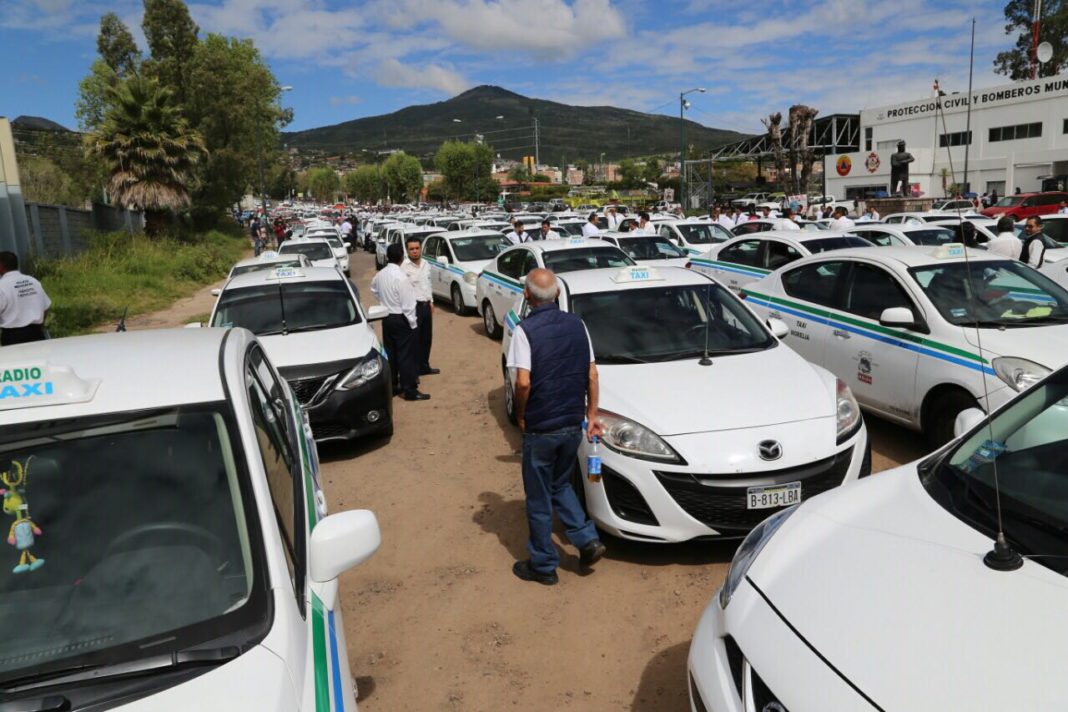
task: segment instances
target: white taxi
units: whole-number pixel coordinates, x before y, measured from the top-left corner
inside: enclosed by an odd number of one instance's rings
[[[427,260],[431,268],[431,289],[435,297],[448,300],[456,314],[464,314],[474,310],[477,304],[476,284],[479,273],[500,253],[510,245],[499,231],[477,228],[461,231],[452,231],[430,235],[423,244],[423,258]]]
[[[258,271],[271,270],[281,267],[304,268],[312,265],[304,254],[281,255],[273,251],[265,251],[257,257],[242,259],[233,266],[228,274],[228,278],[241,274]],[[213,296],[218,296],[218,290],[213,290]]]
[[[776,514],[755,529],[737,550],[722,588],[701,616],[691,643],[688,662],[691,709],[716,712],[790,711],[852,712],[858,710],[1058,710],[1068,701],[1068,681],[1061,664],[1068,656],[1068,555],[1065,462],[1068,457],[1068,370],[1062,369],[1023,393],[948,446],[926,458],[829,493]],[[994,550],[1000,529],[1006,545]]]
[[[774,511],[870,473],[870,446],[861,413],[847,385],[822,368],[812,365],[778,341],[787,328],[779,319],[763,323],[734,294],[713,280],[685,268],[640,266],[621,269],[602,269],[562,274],[559,308],[581,316],[588,330],[597,360],[600,388],[599,417],[604,427],[601,482],[591,482],[584,476],[589,443],[581,444],[575,486],[595,524],[617,537],[650,542],[678,542],[700,537],[740,537]],[[514,373],[504,364],[512,333],[529,311],[523,299],[508,316],[501,359],[509,418],[514,419]]]
[[[936,248],[888,247],[828,252],[805,258],[745,287],[746,302],[760,315],[781,318],[791,326],[786,342],[806,359],[823,366],[850,384],[862,407],[883,417],[924,432],[935,445],[949,440],[957,414],[978,405],[988,412],[1068,360],[1068,291],[1029,266],[979,250],[966,250],[957,243]]]
[[[278,254],[284,256],[304,255],[309,261],[313,267],[324,267],[336,269],[340,267],[331,245],[325,238],[306,238],[302,237],[288,240],[279,245]]]
[[[670,219],[664,220],[656,219],[652,221],[659,235],[663,236],[682,249],[686,250],[689,255],[703,255],[713,246],[729,240],[732,236],[730,232],[720,224],[707,220],[691,219]]]
[[[422,241],[432,234],[438,234],[446,232],[446,228],[429,225],[423,226],[410,223],[397,223],[383,227],[376,242],[375,253],[375,263],[376,269],[382,269],[388,264],[387,255],[387,248],[392,244],[400,244],[403,249],[408,238],[414,238]]]
[[[349,264],[349,250],[343,241],[339,229],[332,225],[326,225],[322,226],[313,226],[307,227],[301,237],[308,238],[318,238],[325,239],[329,244],[341,270],[347,275],[350,273]]]
[[[536,268],[547,267],[557,274],[579,270],[631,265],[636,263],[616,246],[595,238],[572,237],[567,239],[535,240],[510,247],[483,268],[476,281],[476,302],[478,311],[482,318],[487,336],[496,339],[501,337],[503,321],[501,316],[509,311],[523,292],[522,284],[529,272]]]
[[[310,268],[298,270],[289,268],[239,275],[225,283],[208,322],[212,327],[242,327],[254,332],[308,414],[316,441],[355,439],[371,435],[386,436],[392,435],[392,378],[385,352],[369,322],[387,317],[388,311],[383,306],[362,307],[350,281],[334,268]]]
[[[316,447],[301,409],[255,337],[245,329],[144,331],[62,338],[0,349],[0,475],[4,490],[4,512],[11,517],[13,539],[0,568],[0,620],[8,631],[0,661],[3,707],[28,710],[112,709],[175,712],[191,710],[311,711],[356,708],[338,589],[338,575],[370,557],[380,544],[379,525],[370,510],[347,511],[327,516]]]
[[[639,264],[651,264],[657,266],[670,266],[687,267],[691,265],[688,251],[682,249],[663,236],[656,234],[648,234],[629,232],[603,232],[598,235],[600,240],[616,245]]]
[[[713,247],[707,254],[692,259],[692,268],[716,279],[736,291],[753,281],[760,280],[776,269],[808,255],[854,247],[872,246],[870,242],[850,234],[821,230],[815,231],[770,231],[737,237]]]

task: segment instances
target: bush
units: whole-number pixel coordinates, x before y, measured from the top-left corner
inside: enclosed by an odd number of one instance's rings
[[[41,281],[53,302],[48,327],[51,337],[69,336],[93,331],[102,324],[117,321],[126,309],[130,316],[167,307],[174,301],[226,276],[229,269],[249,248],[248,242],[239,232],[229,235],[219,231],[189,236],[168,236],[153,239],[120,231],[93,235],[86,251],[72,258],[46,259],[37,260],[27,269]]]

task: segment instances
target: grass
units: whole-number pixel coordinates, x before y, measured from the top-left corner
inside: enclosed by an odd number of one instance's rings
[[[149,237],[120,232],[93,235],[86,251],[74,257],[36,260],[27,270],[41,281],[53,303],[47,329],[53,338],[91,332],[102,323],[117,322],[125,310],[131,316],[164,308],[204,286],[225,277],[229,269],[248,249],[248,241],[242,236],[215,231],[188,237]]]

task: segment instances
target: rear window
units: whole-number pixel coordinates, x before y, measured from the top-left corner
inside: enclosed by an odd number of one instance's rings
[[[620,267],[637,264],[617,247],[599,246],[545,252],[543,257],[546,267],[556,273],[568,272],[589,269],[612,267]]]

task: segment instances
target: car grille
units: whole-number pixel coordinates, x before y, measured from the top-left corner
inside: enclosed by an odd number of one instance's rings
[[[729,635],[724,638],[724,643],[731,675],[739,695],[741,697],[743,686],[743,672],[744,657],[739,647],[733,637]]]
[[[339,374],[335,373],[322,376],[311,377],[311,378],[289,380],[288,383],[302,406],[312,403],[323,388],[328,382],[332,384]]]
[[[609,503],[614,513],[622,519],[640,524],[658,526],[659,524],[650,507],[637,489],[625,478],[610,468],[602,465],[602,478]]]
[[[724,639],[731,675],[735,685],[738,698],[743,702],[743,708],[774,712],[788,712],[788,709],[770,689],[744,657],[743,653],[732,637],[728,635]],[[745,682],[746,676],[749,676],[752,704],[746,698],[746,687]]]
[[[747,509],[747,487],[718,484],[740,476],[736,474],[704,474],[655,472],[656,477],[679,506],[688,514],[709,527],[725,533],[743,533],[751,529],[773,513],[771,509]],[[768,477],[779,483],[800,481],[802,501],[841,484],[847,473],[854,449],[850,448],[834,456],[805,466],[759,473],[760,477]]]
[[[350,429],[342,425],[334,424],[318,424],[312,423],[313,436],[315,440],[323,440],[337,438],[347,438],[350,434]]]

